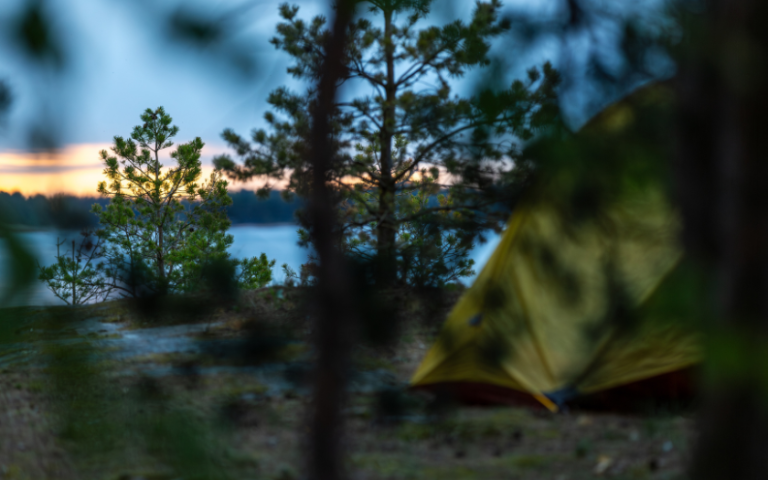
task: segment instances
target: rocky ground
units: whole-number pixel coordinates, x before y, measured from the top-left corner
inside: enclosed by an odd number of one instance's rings
[[[71,309],[6,308],[0,315],[0,479],[292,479],[301,477],[308,374],[311,363],[311,307],[301,289],[267,289],[215,306],[201,299],[176,299],[176,303],[133,306],[122,301]],[[600,478],[631,479],[682,479],[692,432],[692,413],[647,412],[633,415],[573,411],[563,415],[530,408],[474,408],[437,404],[428,396],[407,392],[406,384],[459,292],[419,295],[390,291],[381,304],[390,306],[387,327],[398,334],[388,344],[382,332],[366,335],[370,341],[356,346],[349,401],[345,406],[347,452],[351,479],[542,479],[571,480]]]

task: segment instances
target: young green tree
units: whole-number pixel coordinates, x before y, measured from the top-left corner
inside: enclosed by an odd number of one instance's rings
[[[510,25],[499,17],[500,1],[478,2],[469,22],[455,21],[443,26],[419,26],[429,12],[429,0],[370,0],[370,16],[353,20],[348,31],[341,82],[349,85],[348,91],[364,94],[339,94],[331,114],[333,164],[326,181],[334,190],[337,202],[354,205],[354,224],[372,227],[374,232],[371,242],[383,264],[395,265],[397,234],[402,224],[442,211],[455,210],[463,213],[443,227],[476,230],[500,225],[509,213],[487,207],[500,204],[511,206],[527,176],[526,162],[520,156],[520,144],[554,121],[557,115],[555,88],[559,81],[557,73],[549,64],[529,70],[527,81],[515,81],[507,89],[485,89],[470,97],[454,94],[450,80],[463,77],[469,70],[489,65],[490,40],[506,31]],[[303,196],[309,195],[311,172],[309,144],[312,111],[318,101],[315,82],[319,77],[324,54],[321,47],[329,34],[322,15],[306,22],[298,17],[298,7],[283,4],[280,8],[282,19],[272,45],[293,57],[288,73],[311,84],[305,92],[297,93],[282,87],[271,93],[268,100],[275,111],[264,114],[271,130],[255,130],[249,140],[228,129],[222,135],[243,161],[239,165],[228,155],[218,157],[215,164],[237,180],[259,177],[270,181],[288,178],[288,190]],[[405,215],[398,214],[398,197],[417,192],[426,171],[440,189],[451,194],[452,202],[442,205],[431,204]],[[341,209],[341,228],[353,225],[347,210]],[[396,273],[393,269],[384,275],[391,280]]]
[[[199,137],[178,147],[169,154],[176,165],[168,169],[161,163],[160,152],[173,146],[172,138],[178,133],[178,127],[172,124],[172,119],[161,106],[155,110],[148,109],[140,116],[143,124],[134,128],[129,139],[115,136],[111,154],[105,150],[100,152],[108,181],[99,182],[98,192],[112,198],[106,209],[94,204],[93,210],[99,218],[102,228],[98,233],[104,240],[102,269],[112,287],[129,296],[137,296],[146,293],[167,293],[193,290],[201,287],[206,265],[228,261],[238,273],[244,287],[256,288],[269,282],[274,261],[268,263],[265,258],[240,261],[231,259],[227,250],[234,238],[226,233],[230,223],[226,215],[226,208],[233,201],[227,194],[227,183],[216,170],[205,183],[198,183],[202,174],[200,156],[204,144]]]
[[[66,244],[66,240],[57,241],[57,247],[56,262],[48,267],[39,266],[39,280],[43,281],[56,297],[68,304],[73,306],[80,305],[93,301],[101,301],[108,297],[112,289],[100,273],[98,265],[98,260],[102,252],[102,239],[94,236],[92,231],[86,229],[81,233],[82,239],[77,247],[75,239],[71,241],[71,248],[62,253],[60,248]]]

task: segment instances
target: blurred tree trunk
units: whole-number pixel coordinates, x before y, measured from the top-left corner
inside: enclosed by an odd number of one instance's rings
[[[768,479],[768,380],[765,376],[768,340],[768,114],[768,65],[768,3],[763,0],[709,0],[704,18],[688,18],[677,81],[679,106],[676,182],[684,219],[684,242],[691,255],[708,266],[713,275],[718,309],[710,337],[711,380],[708,384],[700,421],[700,437],[694,453],[691,478],[697,480],[714,479]]]
[[[325,62],[318,85],[318,100],[313,111],[311,145],[313,173],[312,190],[307,212],[311,227],[312,241],[319,259],[317,277],[316,300],[315,350],[317,355],[308,444],[308,476],[310,480],[334,480],[344,477],[342,454],[340,446],[343,417],[341,411],[346,389],[350,336],[355,314],[351,283],[341,251],[337,250],[334,200],[326,182],[334,153],[331,148],[329,118],[335,100],[337,83],[343,72],[344,47],[346,43],[347,27],[350,20],[354,3],[349,0],[338,0],[331,35],[325,47]]]

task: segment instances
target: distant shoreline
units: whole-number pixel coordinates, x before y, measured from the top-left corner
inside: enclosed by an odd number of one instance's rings
[[[294,222],[273,222],[269,223],[232,223],[230,228],[239,227],[268,227],[289,226],[297,226],[298,228],[298,223]]]
[[[110,201],[107,197],[79,197],[63,195],[47,197],[41,195],[26,197],[20,194],[10,194],[0,191],[0,219],[9,224],[13,224],[16,231],[42,231],[77,225],[87,225],[91,228],[98,228],[98,217],[93,212],[94,203],[105,209]],[[257,226],[272,226],[295,225],[297,221],[296,214],[303,204],[300,200],[286,201],[278,191],[271,191],[267,199],[260,199],[255,193],[245,190],[228,193],[232,201],[225,209],[227,216],[234,225]]]
[[[58,229],[54,227],[42,226],[31,226],[20,224],[8,224],[5,226],[14,232],[42,232],[65,231],[77,231],[83,229]],[[271,222],[269,223],[232,223],[230,228],[241,227],[265,227],[300,226],[295,222]],[[89,227],[93,230],[97,230],[97,227]]]

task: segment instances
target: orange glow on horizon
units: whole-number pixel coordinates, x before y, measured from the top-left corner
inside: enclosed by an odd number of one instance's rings
[[[97,154],[100,150],[109,148],[110,144],[79,144],[68,146],[58,151],[41,153],[25,152],[0,152],[0,190],[8,192],[18,192],[26,196],[39,194],[48,195],[63,193],[85,196],[96,196],[96,185],[102,178],[103,167]]]
[[[26,196],[42,195],[49,196],[59,193],[81,196],[98,196],[97,189],[98,183],[105,179],[103,172],[104,166],[99,156],[99,152],[105,149],[109,150],[112,144],[78,144],[67,146],[56,152],[37,153],[12,151],[0,152],[0,190],[11,193],[18,192]],[[243,183],[230,181],[229,189],[233,191],[243,189],[258,189],[263,182],[255,181]],[[203,151],[205,159],[225,150],[216,147],[210,148],[206,146]],[[213,169],[204,163],[202,181],[209,177]]]

